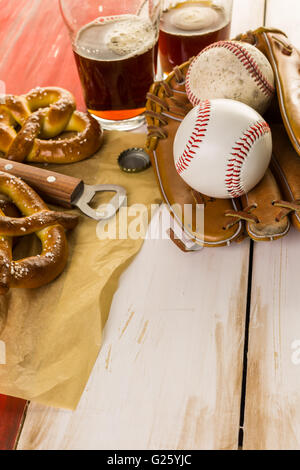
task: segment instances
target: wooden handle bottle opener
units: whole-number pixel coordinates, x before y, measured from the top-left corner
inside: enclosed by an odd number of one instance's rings
[[[121,206],[125,203],[127,196],[125,188],[117,185],[87,185],[80,179],[36,167],[29,165],[0,158],[0,170],[21,178],[34,189],[43,196],[52,202],[65,207],[77,206],[83,213],[89,217],[99,221],[108,219],[114,216]],[[105,207],[94,209],[89,205],[96,193],[108,191],[116,193],[110,201]]]

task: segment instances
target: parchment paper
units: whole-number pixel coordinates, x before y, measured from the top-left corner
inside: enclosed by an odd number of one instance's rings
[[[68,233],[69,249],[69,259],[67,267],[61,276],[51,284],[35,290],[11,289],[9,294],[0,298],[0,337],[3,357],[3,343],[6,351],[6,364],[0,364],[0,393],[14,396],[56,407],[75,409],[87,382],[101,346],[102,331],[108,316],[112,298],[118,286],[118,279],[140,249],[143,243],[143,239],[99,240],[96,234],[97,222],[80,214],[80,222],[76,229]],[[143,146],[146,137],[141,134],[107,132],[103,146],[97,155],[85,161],[68,165],[50,165],[46,168],[82,178],[87,184],[116,184],[124,186],[128,192],[128,205],[139,203],[149,206],[161,202],[152,168],[141,174],[127,174],[118,169],[117,158],[120,152],[128,147]],[[16,249],[16,259],[39,251],[39,240],[34,236],[24,237]]]

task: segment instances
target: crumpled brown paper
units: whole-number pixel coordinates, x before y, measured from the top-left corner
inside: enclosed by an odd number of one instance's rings
[[[99,240],[96,234],[97,222],[80,214],[80,222],[76,229],[68,233],[69,249],[69,261],[66,269],[59,278],[47,286],[34,290],[12,289],[9,294],[0,298],[0,339],[6,350],[6,364],[0,364],[0,393],[14,396],[52,406],[74,409],[78,403],[101,347],[102,331],[108,316],[113,295],[118,286],[118,279],[140,249],[143,243],[143,239]],[[52,165],[47,168],[81,178],[88,184],[117,184],[125,187],[128,192],[128,206],[137,203],[148,205],[161,202],[152,168],[141,174],[127,174],[118,169],[117,158],[120,152],[128,147],[143,146],[146,137],[141,134],[130,134],[118,132],[106,132],[104,144],[98,154],[88,160],[74,164],[60,166]],[[31,254],[39,249],[37,237],[24,237],[16,249],[18,258]]]

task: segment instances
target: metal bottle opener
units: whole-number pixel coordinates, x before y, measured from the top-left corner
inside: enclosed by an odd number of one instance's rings
[[[127,199],[127,194],[125,188],[117,185],[109,185],[105,184],[93,185],[87,185],[80,179],[21,163],[0,158],[0,170],[21,178],[40,194],[52,202],[65,207],[77,206],[85,215],[98,221],[102,220],[106,220],[114,216]],[[103,204],[95,210],[89,205],[96,193],[101,192],[108,192],[107,191],[116,193],[108,204]]]

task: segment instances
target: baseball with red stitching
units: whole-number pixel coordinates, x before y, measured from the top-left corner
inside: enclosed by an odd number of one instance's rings
[[[271,101],[274,95],[274,74],[271,66],[267,58],[254,46],[250,44],[237,41],[220,41],[210,45],[198,54],[191,64],[187,73],[186,84],[186,89],[189,100],[195,106],[202,100],[208,99],[223,98],[231,99],[240,101],[252,107],[261,114],[265,112]]]
[[[175,167],[178,173],[189,186],[207,196],[219,198],[232,198],[239,197],[252,189],[263,177],[269,165],[272,151],[272,141],[270,129],[265,120],[252,108],[238,101],[226,99],[203,100],[189,112],[180,125],[175,136],[173,150]]]

